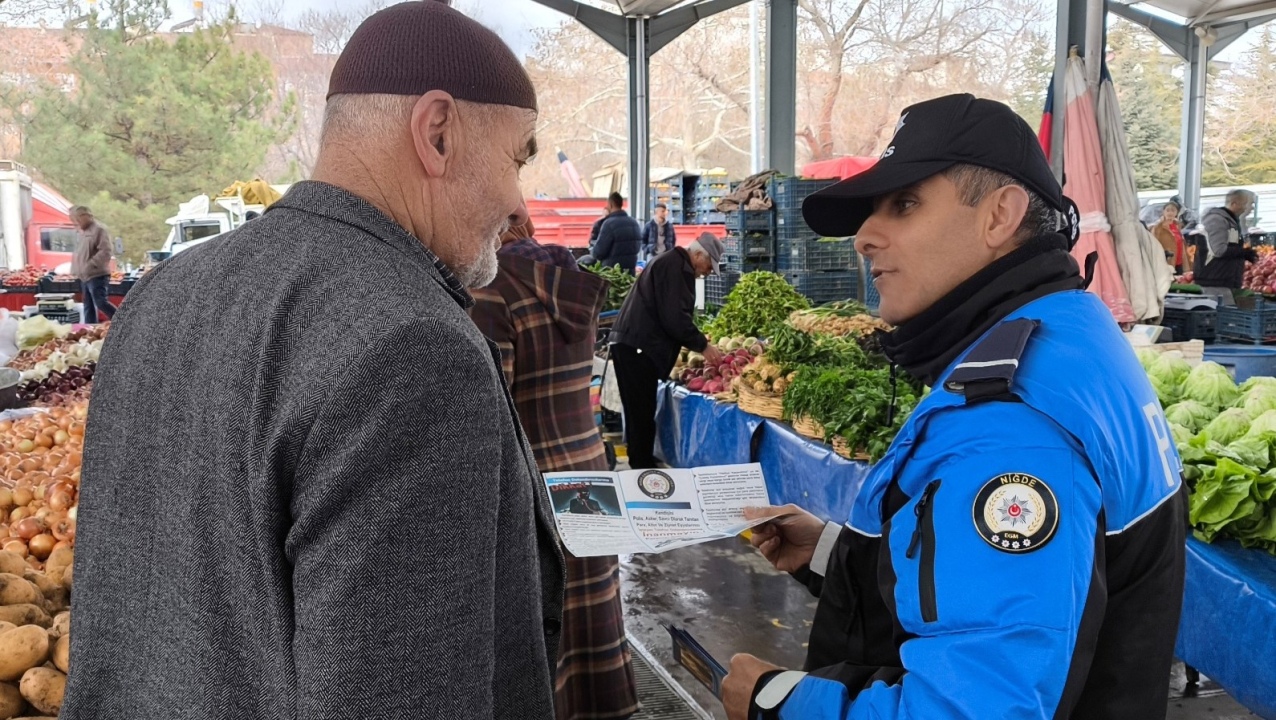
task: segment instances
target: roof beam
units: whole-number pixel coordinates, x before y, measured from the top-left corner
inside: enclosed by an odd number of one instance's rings
[[[536,3],[562,13],[576,20],[619,52],[628,55],[629,45],[626,20],[623,16],[580,3],[575,0],[532,0]]]
[[[1192,29],[1131,6],[1114,2],[1109,5],[1109,12],[1148,29],[1155,36],[1173,52],[1184,61],[1190,61]]]
[[[649,53],[654,54],[702,20],[746,3],[750,0],[707,0],[707,1],[675,9],[656,16],[651,20],[650,31]]]
[[[1276,0],[1256,3],[1239,10],[1208,12],[1195,20],[1194,24],[1205,24],[1218,25],[1235,21],[1245,21],[1266,16],[1259,24],[1272,20],[1276,15]]]

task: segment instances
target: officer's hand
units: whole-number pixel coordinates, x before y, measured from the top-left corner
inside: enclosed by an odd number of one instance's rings
[[[745,519],[752,520],[770,517],[775,519],[752,529],[751,542],[778,571],[793,572],[810,563],[816,547],[825,527],[825,523],[815,516],[793,504],[780,507],[744,508]]]
[[[1251,248],[1246,248],[1244,252],[1244,258],[1247,262],[1252,263],[1256,263],[1259,259],[1259,254],[1255,249]]]
[[[703,355],[707,364],[715,366],[721,363],[724,354],[714,345],[710,343],[706,347],[703,353]]]
[[[750,654],[737,654],[731,660],[728,674],[722,683],[722,701],[729,720],[749,720],[748,713],[754,690],[759,678],[765,673],[782,668],[763,661]]]

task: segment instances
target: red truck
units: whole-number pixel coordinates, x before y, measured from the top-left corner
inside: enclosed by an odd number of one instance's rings
[[[17,162],[0,160],[0,265],[9,272],[29,267],[52,270],[69,263],[78,239],[77,230],[68,214],[72,204],[51,188],[32,179],[24,166]]]

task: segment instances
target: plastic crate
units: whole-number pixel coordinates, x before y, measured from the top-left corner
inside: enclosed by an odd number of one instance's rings
[[[1276,305],[1260,300],[1256,302],[1254,309],[1244,309],[1233,307],[1220,306],[1217,311],[1216,336],[1238,342],[1253,344],[1276,343]]]
[[[809,179],[793,177],[774,178],[770,181],[768,192],[774,204],[777,209],[800,209],[805,198],[818,191],[837,183],[836,179]]]
[[[782,271],[811,271],[854,270],[857,266],[857,254],[852,240],[822,241],[817,238],[794,239],[777,239],[776,267]]]
[[[699,222],[706,225],[721,224],[726,224],[726,213],[716,211],[700,212]]]
[[[1171,329],[1173,333],[1173,341],[1201,340],[1208,342],[1215,341],[1217,334],[1217,322],[1218,312],[1213,310],[1178,310],[1167,308],[1161,325]]]
[[[773,237],[768,235],[752,234],[743,236],[729,235],[722,239],[724,255],[745,258],[765,257],[769,258],[774,257],[776,248]]]
[[[739,281],[741,276],[740,272],[732,272],[728,271],[715,275],[710,275],[705,278],[705,304],[719,306],[724,304],[725,298]]]
[[[865,256],[859,255],[860,262],[863,268],[864,289],[859,299],[870,309],[875,310],[880,307],[880,295],[877,290],[871,272],[871,261]]]
[[[119,283],[113,283],[108,285],[108,296],[125,296],[137,282],[134,280],[126,280]]]
[[[741,258],[737,256],[724,255],[722,262],[723,267],[726,272],[737,273],[746,273],[758,271],[765,271],[774,272],[776,269],[776,264],[774,258]]]
[[[80,281],[55,281],[47,277],[40,281],[39,292],[44,293],[77,293],[82,290]]]
[[[858,272],[849,271],[790,271],[781,273],[787,282],[813,303],[819,304],[842,300],[857,299]]]
[[[775,214],[771,211],[737,211],[726,214],[726,223],[729,234],[744,235],[755,234],[770,235],[774,233],[775,227]]]
[[[80,309],[68,310],[64,312],[52,311],[42,311],[35,313],[43,316],[51,321],[66,324],[77,324],[81,322],[82,314]]]

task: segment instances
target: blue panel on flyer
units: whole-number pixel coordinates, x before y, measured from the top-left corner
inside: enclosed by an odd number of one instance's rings
[[[1243,705],[1267,720],[1276,720],[1276,618],[1276,558],[1259,550],[1246,549],[1231,540],[1220,540],[1210,546],[1191,537],[1187,542],[1185,598],[1176,651],[1179,657],[1206,676],[1220,683]]]

